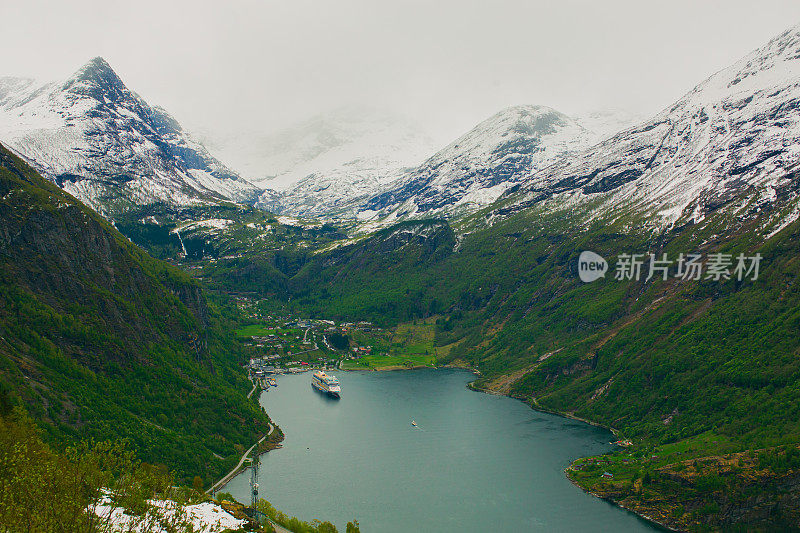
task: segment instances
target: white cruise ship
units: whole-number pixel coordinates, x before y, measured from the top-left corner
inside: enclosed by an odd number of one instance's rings
[[[313,373],[312,382],[312,387],[319,391],[327,394],[335,398],[339,398],[341,390],[338,379],[334,376],[330,376],[321,371],[317,371]]]

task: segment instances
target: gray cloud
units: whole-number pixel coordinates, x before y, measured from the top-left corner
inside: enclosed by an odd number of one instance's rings
[[[163,105],[186,124],[210,130],[257,129],[269,131],[342,104],[365,103],[401,111],[425,122],[443,142],[457,135],[504,106],[527,103],[548,105],[571,114],[595,108],[618,107],[641,113],[653,113],[672,102],[698,82],[800,20],[800,4],[796,0],[728,1],[557,0],[435,1],[386,1],[382,0],[181,2],[159,1],[120,2],[77,0],[68,3],[32,0],[5,4],[0,22],[1,75],[33,75],[51,79],[68,74],[94,55],[103,55],[130,86],[151,102]]]

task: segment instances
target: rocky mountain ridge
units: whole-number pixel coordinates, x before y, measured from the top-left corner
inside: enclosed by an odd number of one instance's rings
[[[175,206],[197,205],[222,201],[253,202],[263,191],[243,179],[219,161],[182,129],[179,123],[162,108],[150,105],[128,88],[105,60],[97,56],[64,81],[41,84],[29,79],[0,78],[0,138],[7,146],[34,166],[40,173],[106,216],[111,217],[131,206],[161,202]]]
[[[526,177],[518,190],[507,195],[508,203],[497,213],[505,213],[540,204],[559,210],[572,205],[593,203],[595,213],[632,213],[649,214],[653,225],[665,227],[703,220],[710,213],[726,206],[740,217],[773,211],[766,225],[774,232],[797,219],[799,213],[795,201],[799,187],[800,147],[800,26],[794,26],[731,66],[711,76],[667,109],[636,127],[620,133],[583,152]]]

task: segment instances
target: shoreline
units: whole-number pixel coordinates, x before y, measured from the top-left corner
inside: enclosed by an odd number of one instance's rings
[[[348,372],[357,372],[361,371],[368,372],[386,372],[408,370],[412,370],[431,369],[435,370],[442,369],[456,369],[467,370],[476,375],[479,376],[481,375],[480,371],[466,364],[455,364],[451,363],[446,365],[415,365],[411,366],[395,365],[388,365],[379,367],[357,368],[348,369],[339,367],[338,370]]]
[[[534,398],[530,399],[483,387],[475,386],[476,380],[466,383],[467,388],[475,392],[498,396],[504,396],[522,402],[532,410],[576,421],[607,430],[614,436],[618,438],[618,430],[598,422],[582,418],[569,413],[557,411],[540,406]],[[585,493],[609,503],[664,531],[681,531],[628,507],[622,503],[594,492],[583,487],[570,478],[568,471],[577,460],[583,457],[576,457],[563,471],[564,477],[574,486]],[[410,367],[396,365],[378,368],[348,369],[339,368],[338,370],[346,372],[389,372],[393,371],[431,369],[435,370],[442,369],[454,369],[468,371],[477,376],[482,376],[480,371],[460,360],[459,362],[436,366],[418,365]],[[271,450],[266,450],[258,454],[266,453]]]
[[[618,430],[612,427],[593,421],[578,417],[569,413],[561,412],[546,408],[539,405],[534,398],[529,399],[482,387],[475,386],[475,380],[466,385],[469,389],[479,393],[508,397],[519,401],[536,411],[557,416],[564,418],[581,422],[596,427],[608,430],[616,437],[618,437]],[[626,506],[620,502],[597,493],[582,486],[576,482],[568,475],[568,471],[576,461],[583,458],[579,457],[571,461],[570,465],[563,470],[564,477],[574,486],[584,492],[609,503],[627,512],[632,514],[664,531],[681,531]],[[469,368],[472,370],[480,375],[479,371]]]
[[[235,477],[243,470],[247,468],[244,463],[251,452],[255,449],[267,438],[268,434],[263,436],[254,444],[241,456],[240,461],[236,467],[225,475],[219,480],[206,490],[206,493],[212,495],[212,497],[223,488]]]
[[[210,486],[205,492],[213,497],[225,487],[230,481],[236,477],[247,468],[246,460],[251,453],[257,458],[275,449],[281,448],[285,436],[278,426],[270,420],[269,425],[270,427],[268,432],[260,437],[242,456],[239,463],[236,467]],[[252,398],[253,393],[258,389],[259,393],[255,399],[260,404],[260,399],[266,389],[259,388],[254,381],[253,388],[247,396],[248,400]],[[280,431],[280,439],[272,443],[267,440],[276,430]],[[267,442],[265,449],[262,449],[262,443]]]
[[[613,505],[655,526],[663,531],[670,531],[677,532],[682,530],[673,528],[655,519],[626,506],[622,503],[611,498],[603,496],[586,489],[574,481],[567,473],[572,465],[571,465],[563,470],[565,476],[572,485],[586,493]]]

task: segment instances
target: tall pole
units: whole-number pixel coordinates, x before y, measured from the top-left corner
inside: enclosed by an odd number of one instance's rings
[[[256,450],[255,458],[252,461],[250,482],[251,492],[251,506],[255,520],[260,522],[260,514],[257,510],[258,494],[259,485],[258,480],[260,462],[260,458]]]

